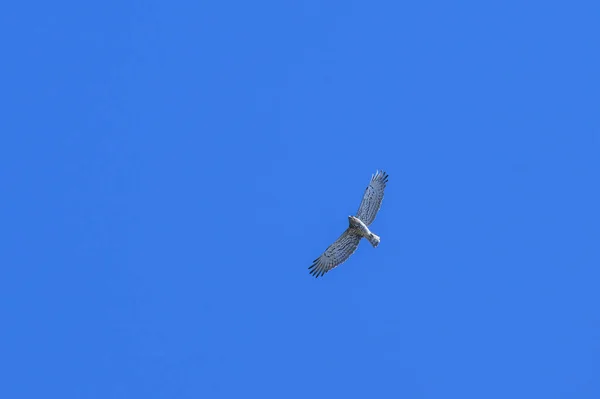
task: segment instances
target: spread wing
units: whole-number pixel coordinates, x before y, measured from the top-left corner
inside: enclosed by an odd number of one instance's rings
[[[320,257],[316,259],[309,268],[311,274],[317,277],[321,276],[346,261],[356,250],[361,238],[359,235],[355,234],[353,228],[348,228],[334,243],[330,245]]]
[[[384,194],[384,190],[388,181],[388,175],[384,172],[377,171],[375,175],[373,175],[369,185],[366,189],[361,203],[356,215],[365,225],[369,226],[375,219],[376,215],[380,208]]]

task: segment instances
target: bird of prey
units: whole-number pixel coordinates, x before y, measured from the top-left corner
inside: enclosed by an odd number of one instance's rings
[[[381,206],[385,188],[388,181],[388,175],[382,171],[378,171],[372,177],[369,185],[366,189],[361,203],[357,212],[356,216],[349,216],[349,226],[345,231],[334,243],[330,245],[320,257],[314,260],[313,264],[309,267],[310,273],[316,277],[322,276],[329,271],[346,261],[356,250],[359,244],[360,240],[364,237],[371,243],[373,247],[377,247],[380,242],[380,237],[372,233],[367,226],[372,224]]]

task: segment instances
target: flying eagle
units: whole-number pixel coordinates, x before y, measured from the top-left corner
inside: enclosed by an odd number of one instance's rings
[[[356,250],[359,244],[360,240],[364,237],[371,243],[373,247],[377,247],[380,241],[380,237],[372,233],[367,227],[373,222],[381,206],[385,188],[388,181],[388,176],[384,171],[378,171],[372,177],[369,185],[366,189],[361,203],[356,216],[349,216],[349,226],[345,231],[334,243],[330,245],[320,257],[314,260],[313,264],[309,267],[310,273],[316,277],[322,276],[329,271],[346,261]]]

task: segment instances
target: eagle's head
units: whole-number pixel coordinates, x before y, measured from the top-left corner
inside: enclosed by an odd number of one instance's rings
[[[348,216],[350,226],[355,227],[361,227],[363,224],[357,217],[353,216]]]

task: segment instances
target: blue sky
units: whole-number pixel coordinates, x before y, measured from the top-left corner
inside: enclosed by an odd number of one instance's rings
[[[2,49],[2,145],[0,149],[2,243],[0,268],[2,397],[11,398],[502,398],[600,398],[600,214],[600,107],[599,2],[290,1],[158,2],[154,1],[40,2],[6,4],[0,18]],[[381,168],[391,175],[381,211],[371,229],[382,238],[377,250],[364,243],[346,264],[315,280],[306,268],[347,227],[347,216],[356,211],[370,175]]]

